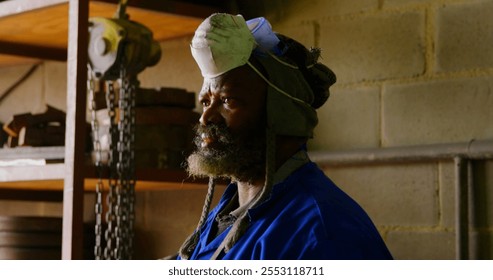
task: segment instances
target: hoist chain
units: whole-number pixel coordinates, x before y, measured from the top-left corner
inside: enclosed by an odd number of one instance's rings
[[[94,159],[97,172],[96,192],[95,215],[96,220],[95,223],[95,242],[94,253],[96,261],[102,259],[102,234],[103,230],[102,225],[102,217],[103,209],[102,198],[104,190],[103,188],[104,186],[102,180],[102,149],[100,139],[99,131],[100,127],[97,118],[97,108],[95,94],[95,85],[96,81],[91,77],[92,73],[89,70],[88,76],[89,77],[87,87],[90,101],[89,106],[90,111],[91,115],[91,124],[93,135],[93,146],[95,155],[95,159]]]
[[[118,181],[116,191],[116,204],[115,208],[116,214],[115,238],[116,242],[115,255],[116,259],[127,259],[131,258],[132,252],[133,229],[134,217],[134,203],[135,171],[134,162],[135,124],[135,93],[137,85],[137,81],[128,75],[124,66],[120,66],[120,84],[118,106],[119,110],[118,121],[118,140],[116,149],[118,158],[116,165],[116,173],[118,177]]]
[[[94,251],[96,259],[132,259],[133,245],[135,212],[134,208],[135,200],[135,156],[134,152],[135,138],[135,95],[139,85],[136,75],[147,67],[157,64],[161,56],[161,49],[158,42],[152,39],[152,32],[149,28],[130,20],[126,11],[128,0],[119,0],[117,11],[112,19],[97,17],[89,19],[89,46],[88,50],[89,78],[88,90],[91,100],[91,111],[95,162],[98,174],[98,180],[96,184],[96,204],[95,208],[96,218],[95,232],[96,240]],[[109,122],[108,145],[104,146],[100,136],[101,125],[98,121],[95,84],[102,87],[103,80],[105,95]],[[109,174],[107,193],[103,189],[103,174]],[[106,205],[103,204],[103,195],[106,195]],[[109,172],[102,172],[104,167]],[[103,223],[104,216],[106,224]]]
[[[115,208],[117,180],[115,177],[116,173],[114,172],[117,161],[116,162],[117,157],[115,156],[116,152],[114,147],[116,142],[117,128],[115,124],[116,110],[115,92],[114,85],[114,81],[106,81],[106,99],[108,114],[110,120],[109,135],[110,136],[108,140],[109,144],[108,159],[109,172],[108,185],[109,185],[108,192],[106,199],[107,210],[105,218],[106,218],[107,226],[105,232],[105,236],[106,246],[104,250],[104,259],[110,260],[115,258],[114,254],[115,242],[115,235],[114,237],[116,215]]]
[[[106,245],[103,251],[102,224],[101,220],[103,211],[102,198],[103,193],[102,172],[102,151],[99,132],[99,125],[96,114],[96,103],[94,93],[94,80],[90,80],[88,85],[91,102],[91,114],[92,118],[93,142],[95,154],[95,163],[98,170],[98,180],[96,186],[96,204],[95,208],[96,218],[95,234],[96,240],[94,251],[96,259],[131,259],[133,252],[134,221],[135,185],[134,145],[135,141],[135,93],[138,86],[138,80],[134,77],[127,75],[125,64],[121,61],[118,91],[118,97],[115,88],[116,81],[106,81],[106,99],[108,114],[110,120],[108,162],[109,172],[106,219],[107,225],[104,234]]]

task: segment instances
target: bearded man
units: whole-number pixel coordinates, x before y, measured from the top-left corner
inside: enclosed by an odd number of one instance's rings
[[[201,70],[204,80],[199,96],[203,109],[195,141],[197,149],[187,160],[187,169],[191,175],[209,177],[209,188],[202,215],[196,230],[183,244],[179,252],[179,259],[392,259],[391,255],[370,218],[358,204],[334,184],[308,157],[306,150],[306,141],[313,136],[313,130],[318,122],[316,109],[323,105],[329,97],[329,88],[336,80],[334,73],[327,67],[318,62],[320,50],[314,49],[309,50],[294,40],[280,34],[273,33],[269,23],[262,17],[245,22],[241,15],[213,14],[199,26],[191,43],[192,54]],[[209,212],[216,178],[227,178],[231,181],[217,206]]]

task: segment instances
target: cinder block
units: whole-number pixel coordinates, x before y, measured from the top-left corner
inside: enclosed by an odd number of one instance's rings
[[[449,160],[440,162],[439,167],[440,185],[439,190],[440,206],[441,222],[441,226],[449,229],[454,230],[455,228],[456,209],[455,208],[455,173],[454,164],[453,160]]]
[[[453,232],[438,231],[438,232],[422,230],[409,230],[405,231],[393,231],[389,232],[386,239],[386,243],[394,258],[400,260],[448,260],[455,259],[455,237]]]
[[[463,3],[443,5],[437,12],[437,37],[436,41],[437,59],[437,69],[441,72],[462,70],[480,68],[489,68],[493,67],[493,22],[491,19],[493,15],[493,1],[467,1]]]
[[[414,145],[435,143],[466,142],[472,139],[493,139],[493,90],[493,80],[487,76],[486,78],[469,78],[427,82],[415,84],[389,85],[384,86],[383,97],[383,115],[382,119],[383,139],[383,146],[391,146]]]
[[[348,88],[340,88],[334,87],[331,91],[331,95],[326,104],[318,110],[319,123],[314,132],[314,138],[309,142],[310,150],[332,150],[362,148],[378,147],[380,142],[380,100],[378,87]]]
[[[432,3],[437,1],[435,0],[383,0],[383,8],[392,7],[392,8],[396,7],[413,6],[419,5],[422,4],[427,4]]]
[[[273,29],[274,31],[292,38],[303,44],[306,48],[314,47],[316,46],[315,35],[316,30],[315,23],[311,22],[293,25],[286,24],[286,22],[281,23],[283,24],[273,25]],[[323,54],[323,49],[322,52]]]
[[[45,109],[43,98],[43,89],[40,85],[42,84],[44,72],[43,66],[39,66],[31,76],[22,83],[4,99],[0,105],[0,121],[5,123],[11,120],[12,115],[30,112],[37,113],[44,111]],[[4,67],[0,68],[0,91],[2,93],[19,80],[33,65],[23,65],[19,66]]]
[[[418,76],[425,71],[424,13],[417,11],[396,14],[380,14],[372,16],[367,16],[323,22],[320,28],[320,47],[325,50],[324,58],[338,76],[341,83],[359,82]]]
[[[356,14],[376,10],[378,7],[378,0],[362,0],[340,1],[312,0],[304,0],[302,1],[290,0],[288,1],[282,1],[283,5],[277,5],[277,10],[272,11],[273,18],[278,18],[293,24],[298,24],[303,21],[309,21],[328,17],[352,14]]]
[[[426,226],[430,227],[438,225],[438,212],[437,183],[438,177],[436,164],[409,164],[387,165],[340,167],[328,167],[323,169],[327,175],[343,190],[356,200],[363,207],[378,226]]]

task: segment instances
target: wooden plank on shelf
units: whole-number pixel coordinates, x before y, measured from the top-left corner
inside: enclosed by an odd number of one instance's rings
[[[56,180],[63,179],[65,175],[64,164],[59,163],[57,164],[53,164],[38,166],[24,166],[20,167],[16,166],[9,166],[0,168],[0,182],[30,181],[41,180]]]
[[[7,188],[0,187],[0,200],[7,200],[28,201],[32,201],[53,202],[63,202],[63,194],[61,190],[39,190],[23,189],[19,189],[14,186],[10,188],[6,187]],[[37,181],[38,183],[43,181]]]
[[[160,181],[156,180],[152,181],[144,181],[140,180],[136,182],[136,192],[147,191],[155,191],[178,190],[202,189],[207,186],[207,182],[204,180],[198,180],[184,179],[179,181]],[[63,190],[63,180],[59,179],[60,180],[38,180],[26,181],[4,182],[0,182],[0,192],[4,190],[13,192],[18,191],[46,192],[57,192],[61,193]],[[84,190],[87,192],[94,192],[97,179],[94,178],[84,179]],[[103,184],[107,187],[107,180],[103,180]]]
[[[149,12],[163,13],[175,15],[183,17],[204,18],[215,12],[226,12],[225,8],[220,6],[203,5],[179,1],[152,1],[130,0],[128,2],[127,12],[133,9],[140,9]],[[23,0],[16,0],[14,1],[8,1],[0,2],[0,18],[5,17],[13,16],[38,10],[57,6],[67,4],[70,0],[45,0],[41,1]],[[93,10],[93,5],[99,5],[104,4],[111,5],[112,9],[112,13],[105,16],[110,17],[115,12],[118,0],[90,0],[90,16],[94,16]]]
[[[169,39],[192,35],[200,23],[210,14],[202,13],[200,15],[188,16],[184,10],[182,14],[179,14],[169,12],[164,9],[151,8],[137,3],[145,3],[151,1],[137,1],[133,7],[131,3],[127,8],[127,13],[129,16],[130,20],[140,23],[150,29],[153,33],[153,38],[157,41],[164,41]],[[107,1],[90,1],[90,17],[102,17],[111,18],[115,12],[117,6],[114,4],[107,3]],[[187,11],[191,13],[193,8]],[[213,9],[207,10],[212,13]],[[159,6],[165,7],[165,4]]]
[[[0,168],[0,189],[44,191],[63,191],[63,181],[65,174],[65,167],[63,163],[54,163],[37,166],[10,166]],[[195,189],[207,186],[207,179],[195,179],[187,175],[185,171],[180,169],[137,168],[136,175],[137,182],[136,191],[157,190]],[[97,178],[97,173],[94,166],[84,166],[84,191],[94,191]],[[103,181],[105,182],[108,174],[104,173]]]
[[[14,178],[10,177],[7,181],[0,180],[0,200],[42,201],[60,202],[63,201],[64,182],[62,178],[64,168],[62,164],[58,164],[57,175],[53,176],[59,178],[51,179],[47,179],[47,168],[43,167],[13,167],[9,169],[16,169],[18,174]],[[190,190],[205,189],[207,186],[207,179],[195,179],[189,176],[182,170],[147,168],[149,169],[138,169],[136,173],[137,179],[135,190],[136,192],[151,191]],[[86,166],[85,171],[84,188],[84,192],[89,193],[94,193],[97,181],[95,168]],[[25,173],[36,173],[41,175],[28,178],[22,175]],[[108,179],[103,177],[103,185],[106,192],[108,189]],[[228,182],[221,181],[217,184],[223,185]],[[31,172],[34,169],[44,170],[43,171]]]
[[[197,4],[184,1],[169,0],[165,1],[152,1],[132,0],[128,0],[128,7],[141,9],[149,11],[155,11],[160,13],[164,13],[187,17],[203,18],[207,17],[213,13],[220,12],[225,12],[225,8],[221,6],[215,6],[210,3],[206,5]],[[117,2],[116,0],[97,0],[92,2],[111,3],[113,4]]]
[[[67,37],[68,31],[68,0],[45,0],[41,1],[21,0],[0,2],[0,54],[15,55],[4,61],[0,55],[0,65],[12,64],[16,57],[36,57],[48,60],[65,60],[68,41]],[[127,12],[131,20],[143,24],[152,31],[155,40],[160,41],[186,36],[191,36],[204,18],[215,12],[224,10],[219,8],[175,1],[129,1]],[[99,1],[90,1],[89,16],[111,18],[117,9],[116,1]],[[26,61],[18,58],[19,64]]]
[[[59,61],[66,61],[67,54],[65,48],[57,47],[48,47],[41,45],[34,45],[25,43],[11,42],[0,40],[0,53],[10,55],[30,58],[35,59]]]
[[[135,189],[138,193],[139,191],[160,190],[168,190],[191,189],[199,189],[207,186],[207,179],[196,179],[188,176],[184,170],[180,169],[169,169],[147,168],[137,168],[135,173],[137,181]],[[86,166],[85,173],[86,174],[85,187],[85,191],[95,191],[95,187],[97,180],[97,173],[95,167],[91,166]],[[103,183],[107,186],[108,174],[104,173]]]
[[[0,3],[0,17],[4,17],[11,16],[48,7],[54,6],[66,3],[69,1],[67,0],[45,0],[41,1],[23,0],[17,0],[13,1],[5,1]]]
[[[14,45],[22,46],[17,55],[22,56],[27,52],[31,52],[33,56],[39,55],[40,57],[44,56],[42,52],[38,51],[37,47],[41,46],[46,49],[64,50],[66,59],[68,26],[68,6],[66,2],[62,4],[43,8],[35,9],[9,16],[0,18],[0,37],[5,47],[7,47],[7,43]],[[15,55],[17,50],[14,48],[10,48],[8,54]],[[5,1],[0,4],[0,9],[2,9]],[[60,54],[56,50],[57,58]],[[45,2],[43,1],[29,1],[32,2]],[[7,2],[19,2],[17,0]],[[1,51],[6,52],[4,47]]]
[[[0,182],[0,190],[19,191],[52,191],[62,193],[63,189],[63,179],[50,179],[46,180],[28,180],[18,181]]]
[[[44,159],[48,160],[53,159],[64,159],[64,146],[42,147],[25,147],[5,148],[0,148],[0,160],[15,159]]]
[[[13,55],[1,54],[0,52],[0,66],[4,66],[7,67],[11,66],[28,65],[38,64],[38,63],[42,62],[42,60],[38,58],[23,57],[21,56]]]

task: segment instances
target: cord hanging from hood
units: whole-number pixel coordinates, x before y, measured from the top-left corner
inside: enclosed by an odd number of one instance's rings
[[[263,188],[249,204],[245,212],[240,214],[225,238],[212,257],[214,259],[220,258],[222,253],[227,253],[248,229],[250,221],[248,214],[248,209],[252,209],[262,204],[271,194],[275,176],[276,144],[276,136],[281,135],[309,138],[313,137],[313,130],[318,122],[317,114],[315,110],[324,104],[329,96],[329,87],[336,82],[335,74],[326,66],[318,62],[321,50],[316,48],[308,50],[301,44],[290,38],[272,31],[271,26],[265,18],[258,18],[247,21],[240,15],[234,15],[219,13],[212,15],[203,21],[196,31],[191,43],[191,52],[199,67],[204,79],[214,78],[240,66],[247,65],[253,69],[268,85],[266,101],[267,119],[266,128],[266,161],[265,182]],[[182,259],[189,259],[197,245],[201,229],[204,225],[210,208],[210,203],[214,190],[214,181],[212,177],[209,182],[209,188],[206,200],[199,223],[195,231],[185,242],[180,249],[179,254]],[[282,171],[288,174],[294,170]]]

